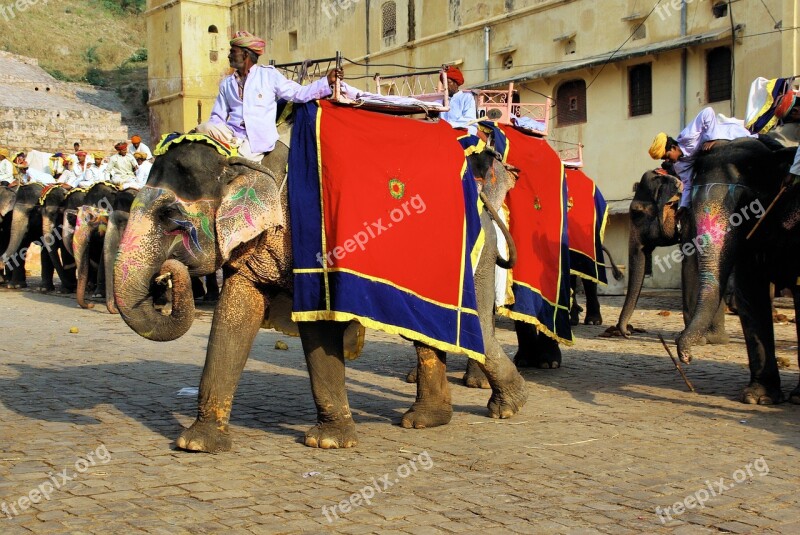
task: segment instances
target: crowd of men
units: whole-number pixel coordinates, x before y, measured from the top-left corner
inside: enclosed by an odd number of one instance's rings
[[[7,148],[0,148],[0,185],[35,182],[46,184],[62,183],[72,187],[86,188],[96,183],[105,182],[113,183],[121,188],[141,188],[146,182],[152,165],[153,155],[147,145],[143,143],[140,136],[135,135],[128,141],[123,141],[114,145],[114,153],[107,157],[104,153],[96,151],[92,153],[82,150],[80,142],[73,143],[73,153],[58,152],[51,155],[37,151],[21,151],[11,154]],[[35,157],[39,159],[38,163],[28,162]],[[47,157],[47,162],[41,162],[43,154]]]

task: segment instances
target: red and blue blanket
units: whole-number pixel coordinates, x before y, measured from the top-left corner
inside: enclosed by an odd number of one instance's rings
[[[563,165],[558,155],[544,139],[527,135],[514,127],[490,122],[482,122],[481,126],[493,133],[494,147],[503,157],[504,161],[520,170],[517,184],[505,198],[509,211],[509,229],[518,250],[518,261],[512,271],[514,303],[498,309],[498,313],[517,320],[536,325],[540,331],[562,343],[573,344],[573,339],[569,319],[570,292],[569,281],[569,251],[567,229],[567,192]]]
[[[426,343],[443,351],[461,353],[483,362],[484,346],[477,312],[471,255],[481,236],[476,186],[455,131],[445,123],[429,123],[339,106],[326,101],[295,106],[289,166],[289,202],[294,264],[294,321],[331,320],[359,320],[363,325]]]
[[[594,181],[584,174],[582,170],[567,168],[566,173],[568,196],[568,232],[570,255],[570,270],[572,274],[598,283],[607,284],[606,268],[603,255],[602,245],[607,217],[607,205],[605,200]]]

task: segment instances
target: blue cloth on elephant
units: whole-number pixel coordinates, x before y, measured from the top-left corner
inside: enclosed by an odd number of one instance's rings
[[[433,347],[483,361],[484,348],[473,279],[471,252],[481,233],[476,185],[454,130],[446,123],[426,123],[334,105],[326,101],[295,106],[288,176],[289,210],[292,233],[294,287],[293,321],[333,320],[342,321],[357,320],[366,326],[426,343]],[[354,168],[353,146],[370,148],[360,152]]]

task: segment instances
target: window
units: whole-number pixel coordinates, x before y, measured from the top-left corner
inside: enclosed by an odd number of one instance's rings
[[[647,34],[647,29],[645,23],[641,23],[637,26],[636,26],[632,35],[632,40],[638,40],[646,38]]]
[[[728,16],[728,2],[716,2],[712,7],[712,13],[715,18],[722,18]]]
[[[556,99],[557,121],[557,126],[562,127],[586,122],[586,85],[584,80],[573,80],[564,83],[558,88]]]
[[[650,114],[652,113],[652,78],[651,63],[635,65],[629,69],[629,113],[631,117]]]
[[[574,39],[568,39],[564,41],[564,51],[565,55],[571,55],[576,53],[576,43]]]
[[[707,88],[708,102],[717,102],[731,99],[732,91],[731,56],[731,51],[729,47],[717,47],[709,51],[707,55]]]
[[[396,8],[396,2],[392,1],[383,3],[382,8],[382,38],[390,38],[395,36],[397,31]]]
[[[217,34],[218,32],[218,30],[216,26],[215,25],[211,25],[208,29],[208,33],[213,34]]]
[[[295,29],[295,31],[290,31],[288,35],[289,35],[289,41],[288,48],[289,46],[289,51],[296,51],[298,48],[298,33]]]

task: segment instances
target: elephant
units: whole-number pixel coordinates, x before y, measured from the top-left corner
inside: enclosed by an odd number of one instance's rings
[[[653,250],[657,247],[669,246],[683,243],[685,248],[688,244],[688,230],[684,228],[680,229],[676,217],[676,206],[680,193],[680,182],[678,178],[659,170],[652,170],[644,173],[636,186],[634,196],[630,206],[630,222],[628,276],[628,287],[624,303],[615,330],[624,337],[629,337],[631,332],[629,323],[641,292],[647,267],[651,262]],[[694,255],[681,254],[681,272],[684,324],[688,325],[696,306],[696,298],[699,286],[697,260]],[[721,302],[703,335],[702,341],[714,344],[724,344],[730,341],[725,330],[725,304]]]
[[[27,288],[25,266],[28,248],[33,244],[43,245],[42,214],[39,203],[44,186],[37,183],[17,185],[12,207],[9,242],[1,257],[7,269],[12,272],[11,279],[6,286],[10,289]],[[48,254],[41,254],[42,288],[47,289],[53,286],[54,267]],[[5,203],[10,202],[7,197]]]
[[[76,300],[81,308],[92,308],[93,304],[86,302],[85,294],[90,278],[90,272],[94,267],[95,279],[95,290],[99,296],[106,296],[105,286],[106,276],[104,265],[103,244],[109,220],[109,215],[118,205],[125,209],[132,203],[136,190],[124,190],[120,192],[116,186],[106,183],[98,183],[91,186],[85,194],[83,201],[83,205],[78,208],[72,239],[73,254],[76,260],[77,272],[77,281]]]
[[[82,203],[83,194],[61,183],[46,187],[40,199],[42,217],[42,225],[43,235],[49,246],[41,252],[48,255],[62,283],[61,291],[66,294],[75,291],[77,285],[75,259],[64,241],[64,231],[62,223],[66,210],[74,207],[76,202]],[[52,285],[43,287],[42,291],[52,291],[56,288]]]
[[[581,277],[580,276],[586,299],[586,314],[584,320],[584,324],[589,325],[601,325],[603,320],[601,314],[599,301],[597,295],[597,282]],[[570,323],[574,326],[578,325],[580,321],[580,312],[584,310],[578,305],[576,293],[579,276],[573,274],[570,279],[570,283],[573,294],[572,303],[570,310]],[[609,260],[612,270],[612,274],[615,280],[620,280],[624,277],[621,271],[614,262],[611,254],[605,246],[601,246]]]
[[[167,153],[157,157],[146,185],[136,197],[114,268],[115,301],[123,319],[136,333],[155,341],[173,340],[186,333],[195,316],[189,276],[204,275],[223,267],[224,285],[213,318],[206,360],[199,388],[197,419],[178,438],[175,445],[184,450],[215,452],[232,449],[229,422],[233,396],[254,339],[265,318],[279,294],[292,289],[292,248],[287,189],[282,175],[289,150],[280,143],[270,156],[269,169],[240,158],[227,158],[210,145],[199,140],[173,144]],[[305,434],[305,445],[327,449],[356,446],[357,439],[344,382],[343,334],[348,324],[329,320],[298,323],[319,422]],[[486,235],[486,245],[475,274],[475,286],[485,291],[478,310],[487,351],[485,368],[494,390],[488,405],[492,417],[507,418],[519,411],[528,397],[524,381],[493,336],[492,312],[494,267],[497,256],[493,228],[485,211],[481,218]],[[403,427],[431,427],[449,422],[452,414],[444,353],[421,344],[415,344],[422,371],[416,400],[402,420]],[[226,216],[240,204],[242,191],[261,200],[247,207],[252,225],[244,229]]]
[[[730,273],[735,269],[736,277],[734,292],[746,344],[750,371],[750,380],[740,399],[746,404],[773,404],[784,400],[776,359],[770,285],[771,280],[778,288],[793,287],[795,313],[800,309],[797,287],[800,266],[800,186],[792,185],[778,198],[782,183],[796,152],[795,148],[771,150],[757,139],[743,138],[728,142],[717,142],[711,150],[700,155],[696,161],[691,212],[691,231],[703,241],[697,249],[701,283],[696,313],[677,340],[679,356],[683,362],[691,361],[691,348],[699,339],[705,326],[710,322],[725,291]],[[790,393],[790,401],[800,404],[800,384]],[[774,201],[774,205],[768,214],[766,208]]]
[[[10,188],[6,186],[0,186],[0,251],[5,251],[8,246],[10,240],[11,222],[11,218],[13,207],[16,197],[16,188]],[[3,264],[0,274],[0,282],[5,283],[11,280],[11,270],[7,268],[6,264]]]

